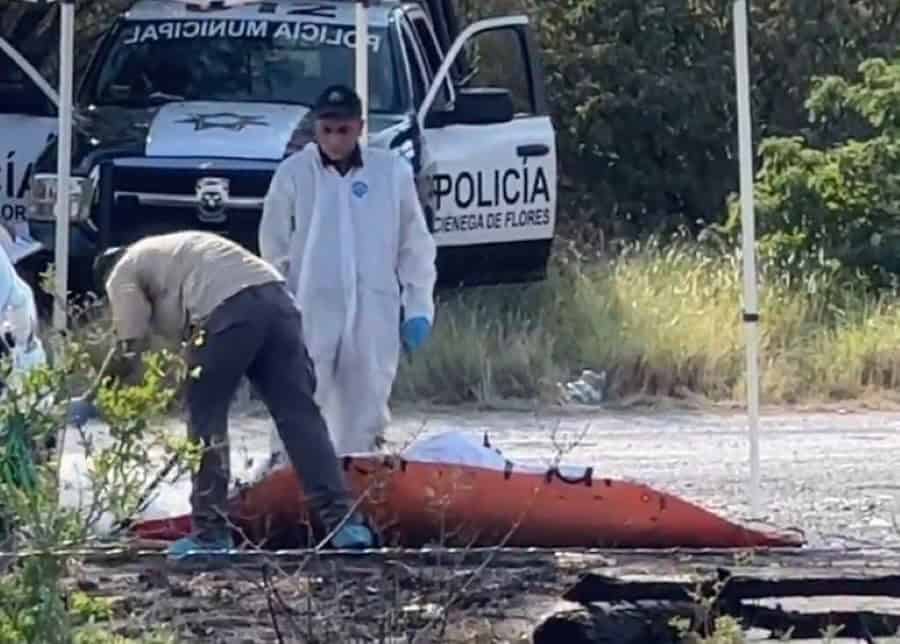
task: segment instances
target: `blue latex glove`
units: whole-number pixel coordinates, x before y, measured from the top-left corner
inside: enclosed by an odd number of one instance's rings
[[[99,416],[98,410],[92,402],[81,397],[76,397],[71,400],[67,410],[67,421],[72,424],[78,427],[82,427],[90,420]]]
[[[407,351],[414,352],[424,344],[430,336],[431,326],[427,319],[423,317],[416,317],[405,321],[401,327],[401,339]]]

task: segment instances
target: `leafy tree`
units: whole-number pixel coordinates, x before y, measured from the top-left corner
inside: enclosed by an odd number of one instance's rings
[[[49,79],[55,87],[57,83],[60,24],[58,3],[44,4],[18,0],[0,0],[0,35],[12,42],[31,63]],[[100,38],[109,27],[116,16],[133,4],[133,0],[79,0],[76,4],[75,39],[75,74],[82,72]]]
[[[815,145],[802,136],[770,137],[761,146],[762,165],[756,186],[758,229],[761,256],[787,271],[802,272],[813,266],[827,266],[860,272],[878,285],[893,281],[890,276],[900,273],[900,59],[891,63],[882,58],[873,58],[859,65],[859,78],[854,82],[838,76],[815,77],[811,94],[806,102],[812,123],[821,126],[823,131],[856,130],[860,135],[826,145]],[[733,202],[727,230],[735,235],[740,227],[739,205]]]
[[[705,224],[725,220],[727,196],[737,190],[738,177],[736,109],[733,46],[732,0],[678,2],[671,0],[563,0],[549,4],[532,0],[531,6],[549,70],[549,91],[559,132],[560,156],[564,180],[573,194],[573,204],[562,216],[581,216],[601,225],[613,236],[640,237],[650,233],[703,228]],[[873,0],[754,0],[750,4],[751,89],[754,140],[800,132],[808,126],[804,101],[812,75],[849,74],[867,57],[892,55],[900,41],[900,7]],[[840,138],[846,131],[826,133]]]

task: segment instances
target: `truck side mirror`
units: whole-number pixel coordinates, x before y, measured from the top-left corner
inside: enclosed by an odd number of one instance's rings
[[[455,103],[451,118],[454,123],[480,125],[508,122],[514,118],[514,108],[511,91],[501,88],[484,87],[482,88],[465,88],[457,91]]]
[[[514,118],[514,108],[511,92],[503,88],[482,87],[478,88],[465,88],[457,89],[453,110],[443,111],[433,110],[425,116],[425,128],[441,127],[454,124],[473,125],[485,125],[508,122]]]

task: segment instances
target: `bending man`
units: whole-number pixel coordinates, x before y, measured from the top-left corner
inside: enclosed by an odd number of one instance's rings
[[[359,147],[358,139],[362,130],[361,101],[351,88],[335,85],[325,90],[314,108],[316,140],[284,160],[275,173],[266,198],[260,229],[260,253],[287,276],[288,286],[295,293],[304,318],[306,336],[320,385],[316,393],[339,454],[373,450],[389,421],[388,401],[398,367],[401,339],[407,351],[414,351],[428,338],[433,321],[436,247],[420,205],[410,164],[393,151]],[[274,456],[283,448],[276,439],[273,443]]]
[[[284,284],[283,277],[267,263],[229,240],[213,234],[191,231],[147,237],[125,248],[107,252],[95,261],[96,282],[106,286],[118,340],[128,343],[128,349],[139,350],[152,331],[170,340],[187,340],[189,377],[186,386],[189,435],[204,446],[200,468],[194,479],[191,499],[194,534],[172,544],[170,555],[178,557],[192,551],[222,550],[232,547],[231,533],[226,523],[230,462],[227,425],[229,405],[244,374],[254,384],[269,410],[292,463],[303,482],[304,492],[328,533],[346,516],[352,505],[340,473],[337,458],[320,411],[313,399],[316,379],[304,344],[301,316]],[[371,531],[354,516],[336,533],[331,545],[342,548],[369,547],[373,542]]]

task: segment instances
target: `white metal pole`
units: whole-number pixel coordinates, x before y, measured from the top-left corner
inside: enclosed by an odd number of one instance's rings
[[[748,41],[748,9],[746,0],[734,0],[734,29],[740,172],[740,197],[742,220],[742,242],[744,297],[743,317],[745,332],[747,371],[747,394],[750,452],[750,493],[751,511],[754,516],[759,516],[761,508],[759,436],[759,322],[755,254],[755,233],[752,138],[751,129]]]
[[[368,0],[360,0],[356,3],[355,12],[355,85],[362,102],[362,111],[364,122],[360,141],[365,145],[368,141],[368,30]]]
[[[58,135],[59,139],[57,151],[57,175],[58,179],[56,211],[55,260],[54,269],[56,277],[53,320],[55,329],[63,333],[67,327],[67,317],[66,313],[68,276],[69,242],[71,150],[74,40],[74,0],[61,0],[60,64],[60,98]]]

